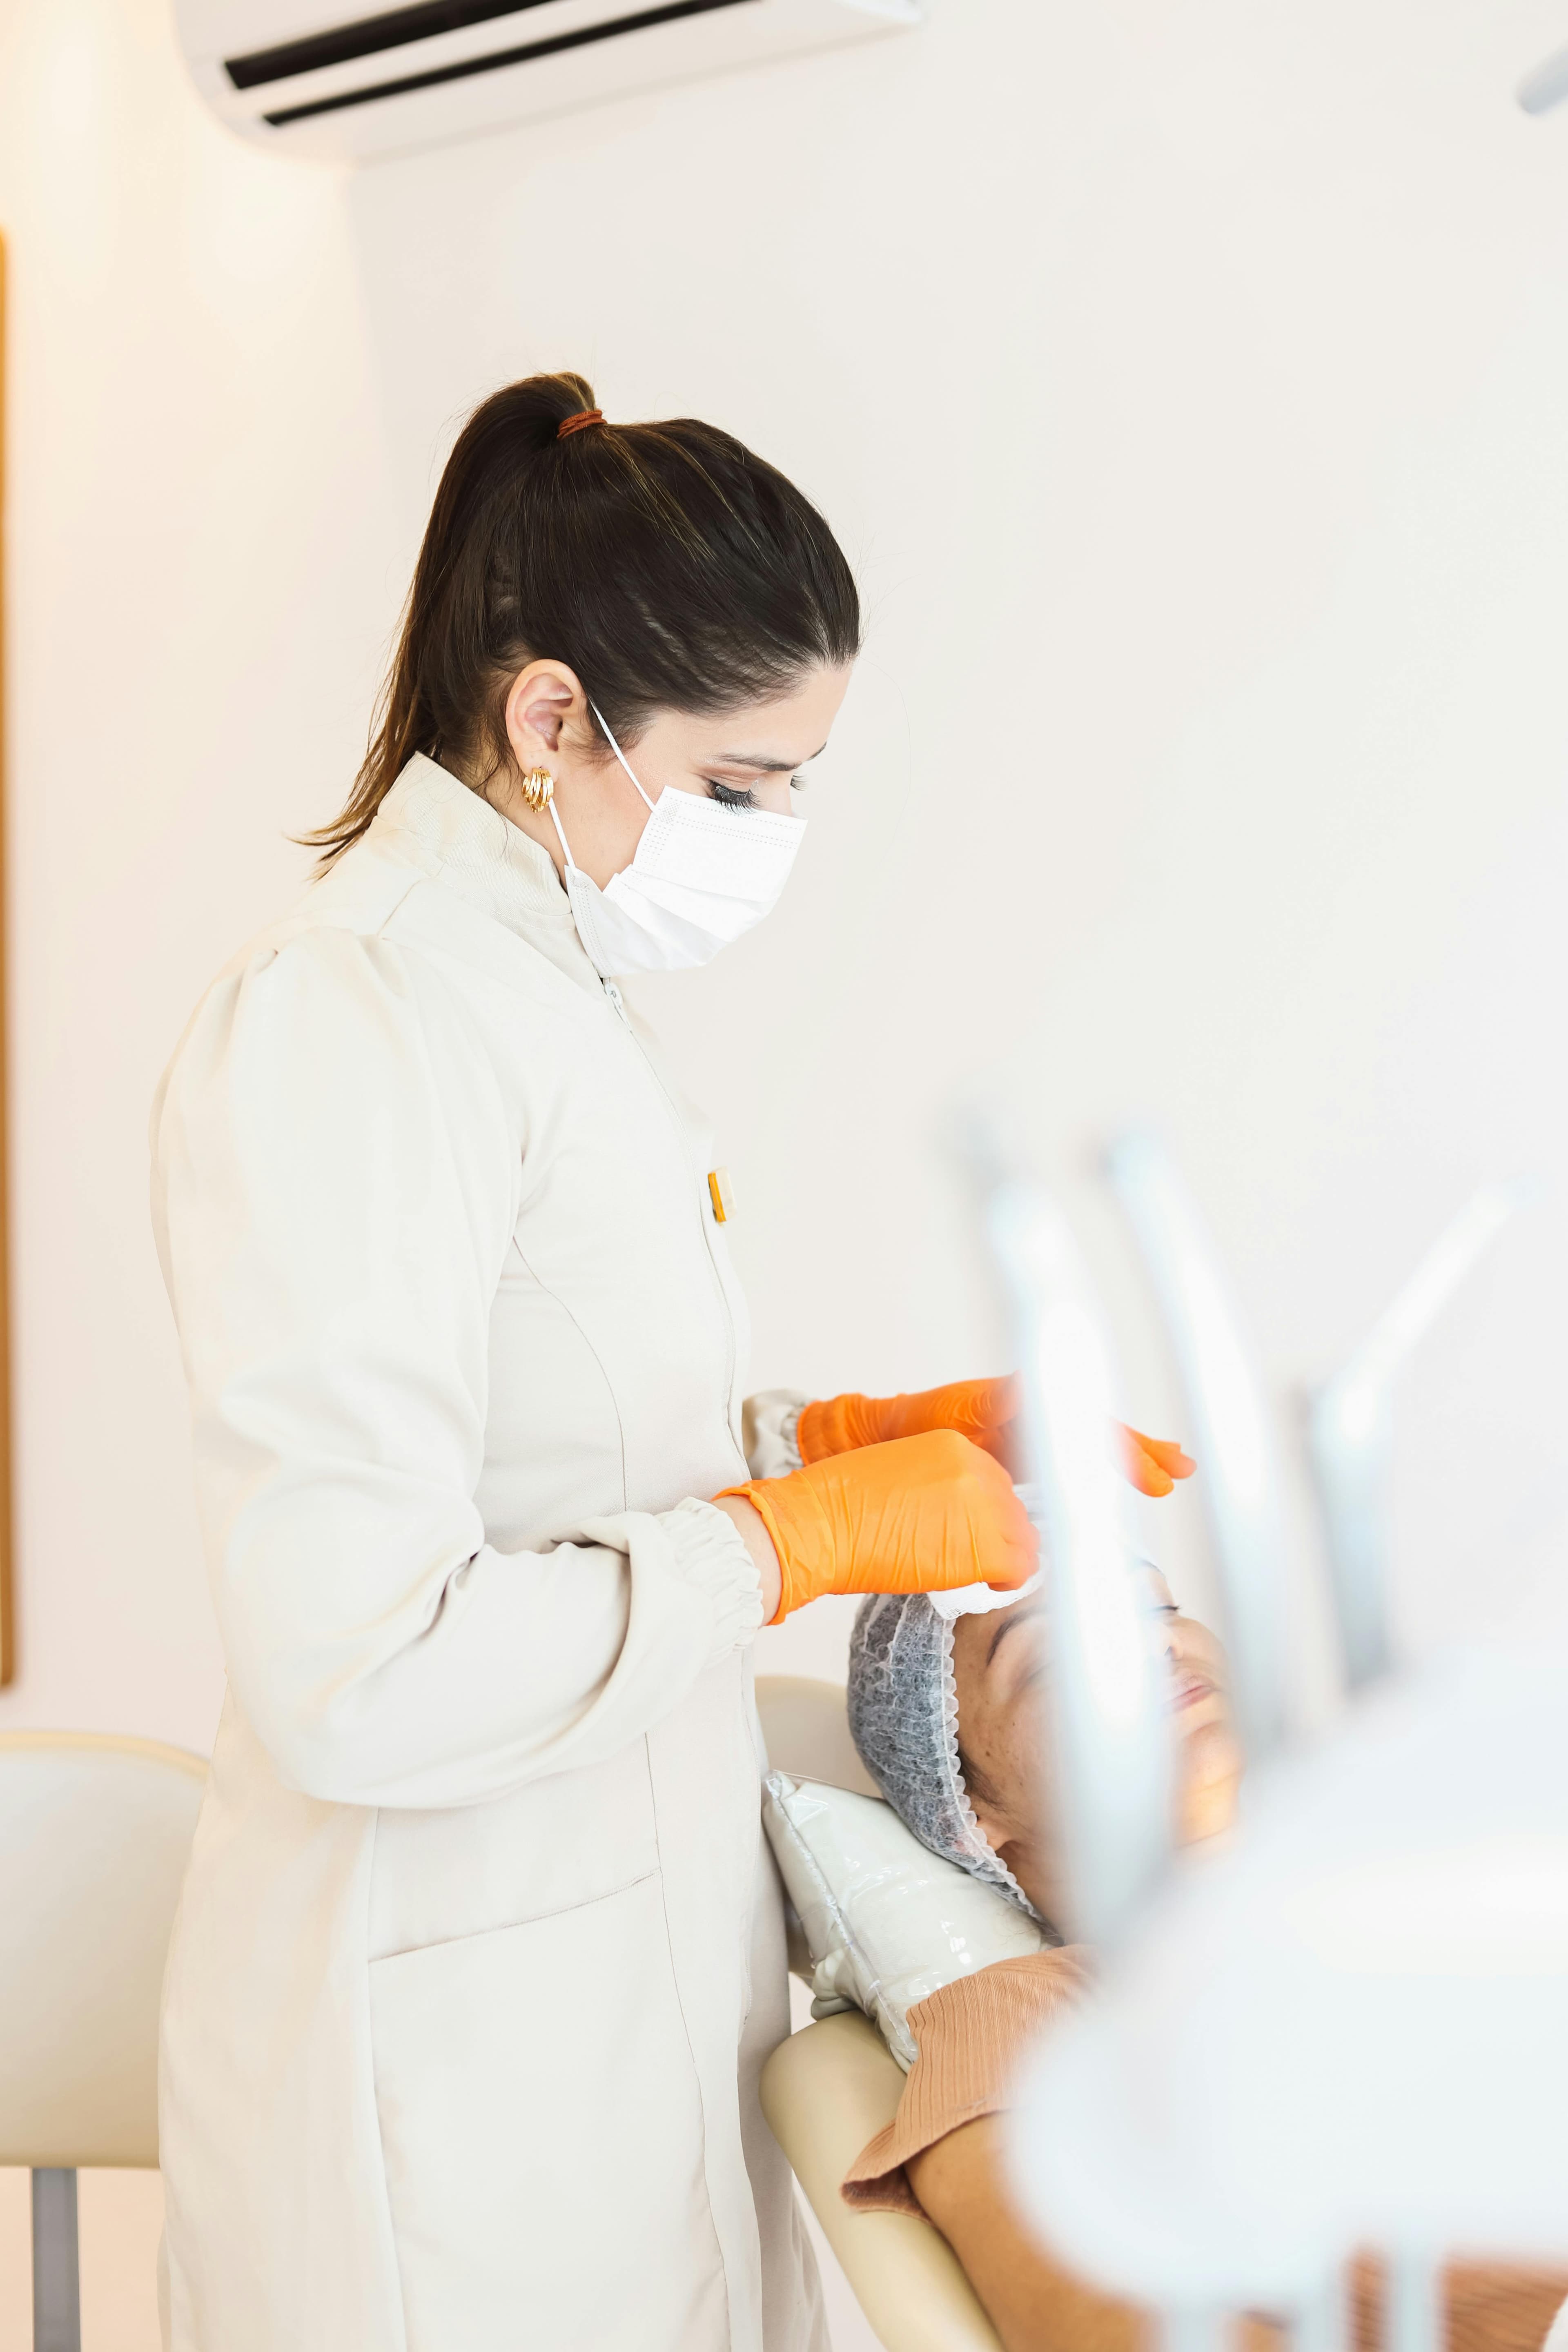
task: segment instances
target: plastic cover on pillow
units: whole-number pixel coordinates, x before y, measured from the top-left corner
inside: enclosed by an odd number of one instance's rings
[[[884,1801],[773,1771],[764,1779],[764,1825],[792,1904],[799,1916],[813,1965],[812,1985],[817,2014],[853,2004],[874,2020],[899,2064],[907,2071],[918,2054],[907,2023],[908,2010],[935,1990],[998,1960],[1034,1953],[1046,1943],[1046,1936],[1005,1893],[925,1849]]]

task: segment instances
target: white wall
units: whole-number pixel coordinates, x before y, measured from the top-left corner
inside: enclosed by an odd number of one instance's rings
[[[9,846],[19,1680],[0,1697],[0,1720],[125,1727],[205,1746],[215,1722],[221,1675],[197,1552],[179,1369],[147,1223],[146,1118],[151,1088],[206,972],[295,888],[303,859],[280,838],[322,804],[322,772],[350,766],[394,593],[374,383],[367,373],[354,259],[339,187],[330,176],[281,170],[230,143],[189,96],[158,0],[12,0],[0,13],[0,223],[8,234],[12,268]]]
[[[711,975],[642,992],[724,1125],[745,1213],[736,1234],[756,1307],[760,1379],[900,1386],[994,1364],[1000,1342],[945,1140],[961,1100],[1005,1102],[1017,1139],[1075,1195],[1124,1323],[1134,1416],[1181,1428],[1134,1290],[1081,1173],[1086,1141],[1134,1109],[1169,1132],[1211,1213],[1281,1387],[1333,1360],[1479,1175],[1527,1164],[1554,1181],[1568,1151],[1557,1047],[1565,971],[1552,896],[1565,870],[1563,630],[1568,615],[1567,121],[1531,123],[1510,102],[1515,73],[1561,34],[1548,6],[1148,5],[946,4],[921,37],[426,157],[359,179],[347,195],[408,544],[450,423],[503,373],[567,361],[590,371],[612,415],[700,409],[722,417],[805,481],[837,522],[863,572],[873,625],[864,675],[808,802],[816,824],[782,914]],[[1568,1222],[1550,1193],[1447,1322],[1413,1381],[1399,1470],[1403,1563],[1431,1632],[1557,1521]],[[842,1608],[773,1637],[773,1659],[830,1664],[844,1638]],[[1200,1587],[1196,1506],[1186,1496],[1151,1525]]]
[[[1511,80],[1560,31],[1547,0],[1279,6],[943,0],[926,32],[433,153],[351,177],[258,157],[213,127],[186,89],[159,0],[7,0],[0,23],[0,203],[14,263],[11,818],[21,1673],[0,1719],[119,1725],[204,1741],[219,1689],[188,1500],[179,1378],[144,1220],[144,1108],[161,1062],[212,967],[293,890],[306,862],[284,839],[341,795],[442,452],[468,404],[504,376],[545,363],[585,366],[612,415],[702,410],[749,436],[818,496],[861,567],[872,623],[867,663],[810,800],[814,829],[781,915],[708,975],[645,992],[725,1132],[764,1381],[902,1385],[991,1365],[1000,1342],[945,1140],[959,1100],[989,1097],[1073,1197],[1118,1304],[1137,1417],[1182,1426],[1111,1228],[1082,1180],[1086,1142],[1131,1109],[1161,1120],[1208,1205],[1279,1381],[1331,1361],[1479,1174],[1529,1165],[1555,1185],[1568,1151],[1560,1066],[1568,555],[1568,117],[1531,123],[1510,104]],[[1555,1557],[1568,1222],[1550,1188],[1433,1341],[1412,1384],[1399,1472],[1403,1566],[1433,1626],[1523,1558]],[[824,1609],[769,1640],[773,1662],[833,1664],[846,1612]],[[1185,1495],[1153,1524],[1200,1587],[1196,1504]]]

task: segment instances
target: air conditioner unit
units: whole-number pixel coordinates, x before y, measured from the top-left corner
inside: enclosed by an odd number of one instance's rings
[[[331,0],[174,0],[179,37],[201,94],[229,127],[279,151],[339,161],[370,159],[906,27],[921,21],[922,0],[668,0],[640,6],[633,0],[421,0],[370,16],[340,19]]]

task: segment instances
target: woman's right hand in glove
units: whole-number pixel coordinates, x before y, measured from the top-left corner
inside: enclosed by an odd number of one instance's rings
[[[937,1429],[835,1454],[781,1478],[747,1481],[721,1495],[751,1504],[765,1526],[780,1565],[780,1599],[773,1623],[822,1594],[940,1591],[981,1582],[1009,1590],[1028,1580],[1037,1566],[1037,1538],[1004,1468],[988,1454],[952,1429]]]

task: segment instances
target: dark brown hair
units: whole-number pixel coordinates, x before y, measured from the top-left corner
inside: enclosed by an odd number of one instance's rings
[[[595,406],[594,392],[580,375],[531,376],[495,393],[468,419],[444,469],[416,569],[395,656],[377,705],[366,757],[342,814],[308,838],[331,860],[363,834],[409,758],[421,751],[482,784],[511,764],[503,710],[510,681],[531,658],[554,657],[572,667],[620,742],[631,743],[658,709],[716,712],[783,692],[814,667],[851,661],[859,647],[859,601],[847,562],[822,516],[785,478],[727,433],[695,420],[594,425],[559,436],[563,422]]]

